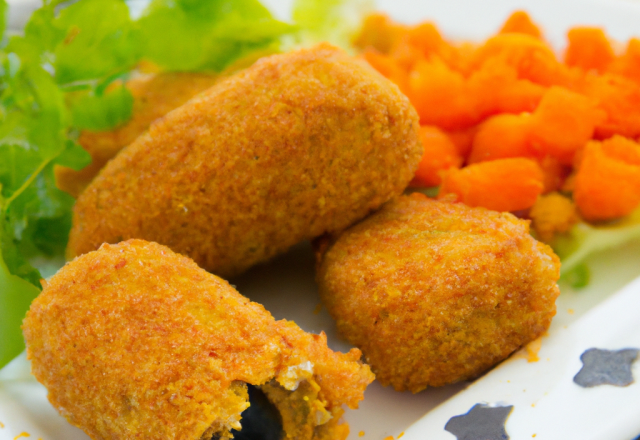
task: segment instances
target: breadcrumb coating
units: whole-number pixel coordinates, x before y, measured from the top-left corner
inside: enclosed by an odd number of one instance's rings
[[[368,367],[359,361],[361,354],[356,348],[345,354],[329,351],[324,334],[308,335],[292,322],[277,321],[261,306],[242,296],[225,281],[200,269],[191,259],[174,253],[164,246],[139,240],[131,240],[117,245],[103,245],[99,250],[84,255],[69,263],[47,282],[25,318],[23,329],[34,376],[47,387],[49,401],[71,423],[81,428],[93,439],[159,439],[209,440],[213,435],[229,439],[231,429],[239,429],[242,411],[249,405],[246,384],[268,385],[286,397],[297,389],[314,387],[315,393],[309,403],[322,415],[308,425],[304,435],[290,437],[302,440],[320,439],[329,425],[332,438],[343,438],[347,427],[338,423],[344,403],[354,409],[373,377]]]
[[[555,301],[558,295],[559,260],[549,247],[530,237],[528,223],[509,214],[468,207],[462,204],[434,201],[421,194],[413,194],[388,203],[378,212],[347,230],[334,241],[319,244],[317,277],[322,298],[330,313],[336,320],[339,331],[352,343],[361,349],[380,382],[396,389],[417,392],[429,386],[439,386],[476,377],[523,345],[543,334],[555,313]]]
[[[422,154],[422,146],[418,138],[418,116],[408,101],[395,86],[364,63],[327,44],[322,44],[314,48],[263,58],[249,68],[219,83],[154,123],[149,130],[110,162],[77,200],[68,254],[77,255],[96,249],[104,242],[112,243],[131,238],[140,238],[161,243],[192,258],[203,268],[220,276],[229,277],[282,252],[301,240],[344,229],[402,192],[412,177]]]
[[[59,188],[77,198],[103,167],[123,148],[133,142],[136,138],[147,130],[152,122],[180,106],[199,93],[214,85],[218,80],[219,76],[213,73],[175,72],[165,72],[157,74],[140,76],[127,81],[126,85],[134,99],[132,117],[126,124],[109,131],[90,131],[86,130],[80,133],[78,142],[91,156],[92,160],[91,164],[79,171],[67,167],[57,166],[55,170],[56,183]]]

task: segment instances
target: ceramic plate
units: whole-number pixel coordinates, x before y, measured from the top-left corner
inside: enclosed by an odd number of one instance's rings
[[[632,440],[640,436],[640,361],[632,362],[630,358],[640,346],[640,322],[637,318],[640,302],[640,274],[640,244],[636,243],[591,257],[592,280],[587,288],[576,291],[562,284],[557,315],[547,335],[516,354],[476,381],[427,390],[417,394],[398,393],[375,382],[369,387],[359,410],[345,413],[352,430],[349,439],[381,440],[391,436],[408,440],[503,439],[528,439]],[[604,26],[610,36],[621,41],[640,34],[640,1],[544,0],[529,2],[512,0],[464,1],[389,0],[378,2],[378,8],[387,12],[395,19],[408,23],[433,19],[448,38],[480,40],[495,32],[511,11],[525,8],[544,29],[547,38],[559,51],[564,46],[566,30],[575,24]],[[269,264],[255,268],[233,282],[241,293],[262,304],[278,319],[293,319],[308,332],[326,331],[332,349],[345,351],[350,348],[336,333],[333,322],[324,309],[318,309],[319,299],[314,281],[313,258],[309,244],[303,243]],[[69,425],[47,402],[45,389],[29,375],[29,367],[24,357],[19,357],[0,373],[0,440],[12,440],[26,437],[45,440],[88,440],[83,432]],[[581,370],[583,378],[636,379],[626,386],[606,384],[584,388],[575,381]],[[9,19],[18,28],[31,2],[17,1]],[[288,16],[291,1],[265,0],[266,4],[281,18]],[[581,356],[590,349],[594,350],[582,361]]]

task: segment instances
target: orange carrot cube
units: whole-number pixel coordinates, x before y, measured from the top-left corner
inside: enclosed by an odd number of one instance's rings
[[[542,171],[536,161],[523,158],[511,158],[473,164],[459,170],[453,169],[444,174],[439,197],[444,197],[448,194],[455,194],[458,200],[470,206],[480,206],[499,211],[515,211],[530,208],[542,192],[544,177]]]
[[[578,27],[571,29],[568,33],[568,46],[564,57],[566,65],[571,66],[579,67],[585,70],[594,70],[600,73],[604,72],[608,66],[614,59],[615,55],[610,43],[603,30],[598,28],[588,27]]]
[[[459,73],[454,71],[438,58],[427,61],[423,60],[419,61],[410,74],[409,82],[410,86],[409,98],[419,114],[422,125],[435,125],[448,130],[466,128],[478,122],[480,118],[477,114],[469,96],[466,92],[465,78]]]
[[[400,66],[393,58],[370,49],[363,52],[362,56],[369,64],[384,76],[396,84],[405,95],[409,92],[409,77],[407,72],[403,69]]]
[[[542,38],[542,33],[538,26],[533,22],[528,14],[524,11],[516,11],[509,16],[509,17],[503,25],[499,32],[500,34],[509,33],[517,33],[526,34],[536,38]]]
[[[473,140],[473,145],[471,153],[468,159],[468,163],[474,163],[506,158],[523,157],[532,157],[529,147],[532,125],[531,117],[527,114],[518,115],[502,114],[490,118],[484,121],[479,127],[478,131]]]
[[[596,108],[596,104],[587,97],[560,87],[554,86],[547,90],[533,116],[532,147],[542,156],[549,155],[558,159],[562,163],[570,165],[577,150],[585,145],[592,137],[596,126],[604,118],[604,114]]]
[[[587,76],[581,89],[582,93],[598,102],[598,107],[605,112],[606,116],[597,124],[595,136],[600,139],[608,138],[616,134],[632,138],[640,136],[640,84],[619,75],[605,74],[599,76]]]
[[[473,56],[472,65],[474,69],[478,69],[490,59],[497,58],[516,69],[518,79],[526,79],[538,84],[546,86],[563,83],[562,68],[551,48],[541,40],[530,35],[514,33],[507,33],[497,35],[487,40],[484,45],[479,48]]]
[[[431,187],[439,185],[441,181],[440,173],[451,168],[459,168],[462,163],[462,157],[458,152],[456,147],[447,134],[438,128],[433,126],[422,126],[420,129],[420,138],[424,146],[424,153],[413,180],[410,186],[419,187]]]
[[[582,159],[575,178],[574,199],[583,217],[590,221],[599,221],[615,219],[629,214],[640,206],[640,165],[620,160],[619,156],[630,157],[640,157],[640,145],[632,141],[626,145],[631,151],[621,154],[625,146],[617,140],[615,147],[604,147],[603,143],[592,141],[585,148]]]
[[[478,130],[478,126],[472,126],[467,128],[462,129],[445,131],[448,136],[455,146],[459,154],[462,158],[466,158],[469,154],[472,148],[473,140]]]

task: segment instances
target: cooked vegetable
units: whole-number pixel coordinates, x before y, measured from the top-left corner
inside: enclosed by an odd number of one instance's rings
[[[640,39],[631,38],[622,54],[616,52],[616,43],[611,41],[602,29],[578,26],[568,31],[568,46],[562,60],[558,59],[538,27],[524,11],[516,11],[507,20],[497,34],[480,43],[465,43],[446,41],[432,22],[404,27],[379,14],[367,18],[355,44],[372,66],[396,83],[416,107],[423,125],[446,132],[455,143],[466,167],[447,171],[440,188],[441,198],[453,192],[458,199],[472,205],[504,210],[520,210],[519,215],[528,215],[541,194],[562,191],[574,200],[584,221],[622,219],[640,206],[639,165],[632,159],[619,157],[620,147],[613,153],[611,145],[633,144],[640,134]],[[543,239],[554,242],[554,235],[566,234],[565,226],[574,222],[566,219],[564,205],[544,201],[536,209]],[[422,166],[412,185],[438,185],[438,178],[424,178],[429,158],[425,155]],[[434,148],[431,163],[443,163],[443,152]],[[548,212],[554,205],[561,209],[556,219]],[[519,164],[512,170],[506,169],[506,163]],[[523,162],[504,162],[520,158]]]
[[[441,173],[451,168],[460,168],[463,159],[456,146],[449,136],[444,132],[436,127],[430,126],[422,126],[420,129],[420,139],[424,148],[425,149],[411,185],[422,187],[430,187],[439,185],[441,182]]]
[[[531,207],[542,192],[544,187],[544,177],[539,165],[533,160],[522,158],[509,158],[473,164],[461,169],[452,169],[444,175],[439,197],[446,197],[451,194],[455,195],[457,200],[473,207],[484,207],[498,211],[515,211]]]
[[[618,136],[616,136],[600,143],[596,141],[590,142],[584,149],[575,179],[574,198],[582,216],[586,219],[592,221],[612,220],[628,215],[640,205],[640,144]]]

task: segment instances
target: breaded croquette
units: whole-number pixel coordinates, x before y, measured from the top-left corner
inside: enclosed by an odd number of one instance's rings
[[[104,242],[112,243],[131,238],[140,238],[161,243],[192,258],[207,271],[227,277],[237,274],[284,251],[302,240],[342,230],[401,193],[411,179],[422,154],[422,146],[418,137],[418,117],[408,101],[395,86],[364,63],[327,44],[321,44],[314,48],[263,58],[249,68],[219,83],[154,123],[149,130],[110,162],[79,198],[74,209],[74,220],[69,242],[69,255],[78,255],[96,249]]]
[[[523,345],[543,334],[555,313],[555,301],[558,295],[559,259],[548,246],[538,242],[530,236],[528,223],[509,214],[468,207],[462,204],[434,201],[421,194],[413,194],[388,203],[378,212],[347,230],[334,241],[319,241],[317,278],[323,302],[337,322],[338,330],[352,343],[361,349],[380,382],[396,389],[417,392],[429,386],[440,386],[476,377]]]
[[[212,86],[218,79],[218,75],[211,73],[189,73],[168,72],[141,76],[129,80],[126,84],[134,99],[131,119],[122,126],[110,131],[81,131],[78,142],[91,156],[93,162],[78,172],[70,168],[59,166],[55,170],[57,187],[77,198],[80,194],[105,165],[112,158],[123,148],[133,142],[136,138],[147,130],[152,122],[180,106],[196,95]]]
[[[277,321],[261,306],[242,296],[225,281],[204,271],[191,260],[155,243],[132,240],[115,245],[105,245],[70,262],[47,282],[41,295],[33,302],[24,322],[23,328],[34,375],[48,390],[48,397],[53,406],[74,425],[80,427],[93,439],[193,440],[229,437],[231,429],[241,429],[241,413],[247,406],[247,384],[259,386],[281,413],[283,427],[289,438],[301,440],[345,439],[349,428],[339,423],[343,404],[355,408],[373,377],[369,367],[359,362],[361,354],[356,348],[345,354],[328,350],[325,335],[307,334],[292,322]]]

